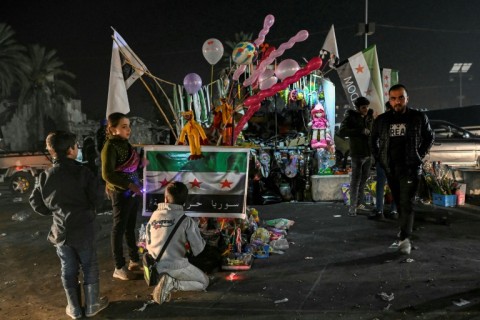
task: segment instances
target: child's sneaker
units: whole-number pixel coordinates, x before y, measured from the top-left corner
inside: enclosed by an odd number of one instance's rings
[[[121,280],[130,280],[134,279],[134,275],[129,271],[125,265],[123,267],[119,269],[115,268],[115,270],[113,274],[113,277]]]
[[[165,273],[160,275],[160,278],[158,283],[153,292],[153,300],[160,305],[171,300],[171,292],[174,287],[174,279],[167,274]]]
[[[141,270],[143,266],[141,266],[140,261],[134,261],[130,260],[129,262],[128,269],[130,271],[139,271]]]

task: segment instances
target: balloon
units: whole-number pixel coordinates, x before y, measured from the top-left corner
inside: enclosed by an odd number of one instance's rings
[[[286,78],[295,74],[300,68],[300,67],[296,61],[292,59],[286,59],[279,63],[276,70],[275,69],[275,74],[278,78],[282,80]]]
[[[257,39],[254,42],[255,46],[258,47],[264,42],[265,38],[265,37],[268,33],[271,26],[274,24],[275,20],[274,16],[270,14],[265,17],[264,22],[263,28],[260,32]]]
[[[237,44],[233,50],[232,54],[232,58],[235,63],[239,65],[246,65],[251,63],[256,53],[256,49],[254,45],[252,43],[248,42],[241,42]]]
[[[293,75],[285,79],[280,83],[274,84],[271,88],[261,91],[255,95],[249,97],[243,102],[244,106],[250,107],[245,114],[240,120],[234,130],[234,140],[235,140],[245,124],[255,112],[259,110],[262,101],[267,97],[273,96],[278,92],[287,88],[291,84],[295,83],[303,77],[316,70],[320,68],[322,64],[322,60],[318,57],[314,57],[309,61],[305,67],[299,70]]]
[[[278,49],[274,51],[264,60],[260,64],[253,74],[247,79],[243,83],[244,87],[251,85],[257,80],[259,75],[264,72],[267,66],[271,64],[275,59],[283,54],[285,50],[292,48],[295,43],[303,41],[308,38],[308,31],[304,30],[301,30],[294,36],[287,41],[289,42],[282,43]]]
[[[240,65],[235,71],[233,76],[233,80],[238,81],[240,77],[244,72],[246,69],[247,65]]]
[[[266,70],[259,78],[259,86],[260,90],[264,90],[268,89],[277,83],[278,79],[277,78],[274,74],[274,71],[272,70]]]
[[[183,82],[185,90],[190,94],[194,94],[198,92],[202,85],[202,81],[199,75],[195,73],[190,73],[185,76],[185,77]]]
[[[214,65],[220,60],[223,55],[224,51],[224,47],[220,41],[214,38],[212,38],[205,41],[202,47],[202,51],[205,58],[209,64]]]

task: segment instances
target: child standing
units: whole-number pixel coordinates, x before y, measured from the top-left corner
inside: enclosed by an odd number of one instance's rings
[[[113,222],[111,238],[111,243],[115,265],[115,270],[112,277],[123,280],[130,280],[135,278],[131,271],[140,268],[138,249],[136,243],[135,232],[137,213],[139,207],[141,190],[140,181],[137,171],[140,164],[140,158],[137,152],[128,141],[131,133],[130,122],[126,115],[119,113],[113,113],[108,116],[107,131],[107,139],[101,152],[102,172],[102,176],[106,183],[106,188],[108,195],[111,200],[113,209]],[[125,237],[129,252],[130,261],[127,268],[123,250],[123,237]]]
[[[47,149],[54,160],[53,167],[41,173],[39,177],[39,183],[30,196],[29,201],[34,211],[42,215],[53,215],[53,223],[47,239],[54,244],[61,262],[61,279],[67,298],[66,314],[73,319],[78,319],[82,317],[82,311],[80,299],[79,273],[80,267],[83,272],[83,276],[85,303],[85,315],[90,318],[108,306],[108,299],[99,299],[99,275],[95,244],[95,207],[97,199],[97,180],[91,171],[77,162],[78,148],[75,135],[69,132],[57,131],[48,135],[46,141]]]
[[[181,182],[172,182],[165,188],[165,203],[158,204],[158,208],[151,216],[146,229],[147,249],[150,255],[156,260],[165,243],[175,227],[176,223],[181,223],[178,229],[172,237],[156,267],[158,272],[161,276],[157,285],[154,290],[153,295],[154,300],[159,304],[169,301],[171,290],[192,291],[204,291],[207,287],[209,283],[208,277],[198,268],[191,264],[185,256],[186,252],[185,245],[188,241],[193,254],[195,257],[204,250],[205,242],[201,235],[196,222],[191,217],[186,217],[183,221],[179,222],[179,220],[184,214],[183,207],[187,199],[188,191],[187,187]]]

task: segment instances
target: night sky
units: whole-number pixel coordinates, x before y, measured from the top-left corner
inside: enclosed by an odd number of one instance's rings
[[[100,1],[58,0],[50,1],[2,0],[0,5],[0,21],[9,24],[16,32],[16,39],[23,44],[39,44],[49,49],[55,49],[66,70],[73,72],[77,77],[74,84],[88,118],[98,120],[104,116],[106,107],[112,42],[110,25],[120,33],[153,74],[162,79],[181,84],[186,74],[194,72],[201,76],[204,84],[210,80],[210,66],[203,57],[201,49],[204,41],[210,38],[217,38],[225,44],[225,40],[233,40],[236,32],[252,33],[255,40],[267,14],[275,15],[275,23],[264,41],[277,47],[304,28],[310,33],[309,38],[286,52],[281,58],[292,58],[301,63],[303,57],[308,60],[317,55],[332,23],[335,27],[340,58],[344,60],[364,48],[364,38],[357,36],[357,24],[365,20],[365,0],[327,0],[305,1],[301,0],[211,1],[174,0]],[[473,62],[473,67],[463,79],[464,105],[479,104],[480,62],[480,1],[467,1],[369,0],[369,22],[376,22],[376,32],[368,38],[368,45],[376,44],[381,67],[399,69],[400,81],[409,88],[411,106],[434,109],[459,106],[459,79],[449,80],[449,71],[454,62]],[[141,83],[137,81],[129,91],[132,115],[150,116],[158,113]],[[334,72],[330,76],[337,85],[337,102],[346,99]]]

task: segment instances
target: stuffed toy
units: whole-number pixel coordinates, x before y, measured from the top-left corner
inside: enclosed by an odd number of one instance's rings
[[[311,147],[317,149],[326,148],[332,144],[332,140],[329,131],[329,123],[326,117],[325,111],[321,103],[317,103],[315,107],[311,111],[312,121],[308,124],[312,126],[312,134]]]
[[[187,122],[182,129],[181,133],[177,141],[178,145],[183,145],[185,141],[185,137],[189,138],[188,139],[188,143],[190,147],[190,153],[189,160],[194,160],[202,158],[201,151],[201,144],[207,144],[208,142],[207,137],[203,129],[194,119],[192,110],[181,113],[183,117]]]
[[[214,109],[214,114],[213,127],[221,133],[223,145],[231,145],[232,129],[232,125],[233,107],[227,103],[226,99],[222,98],[221,100],[222,104],[218,106]]]

